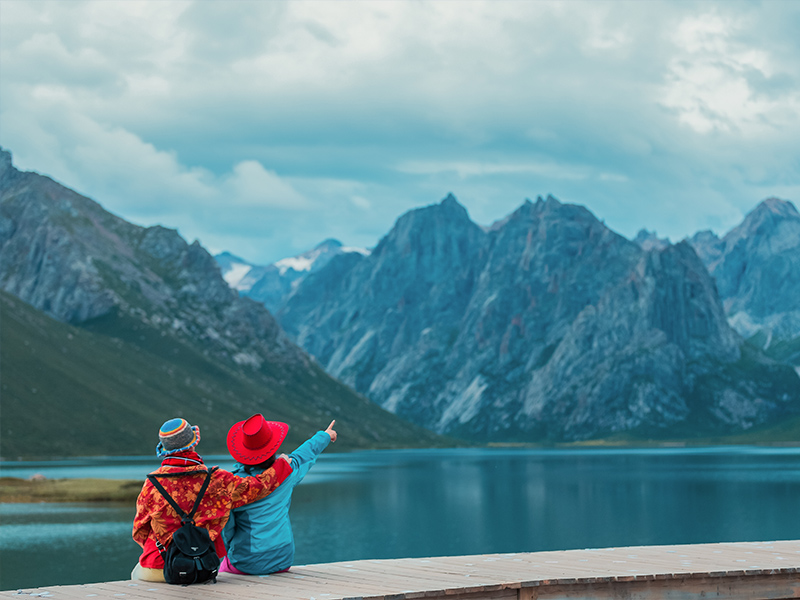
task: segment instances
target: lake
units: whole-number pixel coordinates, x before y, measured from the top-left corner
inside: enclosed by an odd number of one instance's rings
[[[291,516],[297,545],[296,564],[362,559],[519,552],[616,546],[800,539],[800,448],[716,447],[710,448],[537,450],[525,449],[467,449],[376,451],[323,455],[294,494]],[[134,507],[106,504],[0,504],[0,589],[127,579],[140,550],[130,537]],[[141,479],[159,464],[156,458],[131,457],[28,463],[0,463],[2,476],[28,477],[35,472],[51,477],[96,477]],[[230,468],[231,458],[206,456],[206,462]]]

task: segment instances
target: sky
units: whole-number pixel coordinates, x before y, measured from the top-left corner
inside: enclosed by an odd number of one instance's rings
[[[11,152],[16,167],[49,175],[135,224],[175,227],[188,242],[197,239],[212,253],[228,250],[255,264],[267,264],[309,249],[329,237],[350,246],[373,247],[405,211],[436,203],[452,192],[479,225],[489,225],[539,195],[586,206],[609,227],[631,239],[643,227],[676,241],[706,228],[723,235],[767,196],[800,201],[800,1],[502,1],[346,1],[0,0],[0,146]]]

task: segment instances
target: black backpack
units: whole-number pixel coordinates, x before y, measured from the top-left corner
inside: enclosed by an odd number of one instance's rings
[[[185,585],[210,581],[215,583],[220,563],[208,531],[194,524],[193,518],[208,487],[212,474],[217,467],[214,467],[208,471],[194,471],[182,473],[148,474],[148,478],[181,518],[182,525],[173,533],[172,541],[166,549],[157,539],[156,545],[165,561],[163,574],[167,583]],[[160,477],[175,477],[205,473],[206,477],[190,513],[185,513],[157,480]]]

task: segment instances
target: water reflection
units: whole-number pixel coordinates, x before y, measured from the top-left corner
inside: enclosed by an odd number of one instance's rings
[[[795,519],[796,501],[800,494],[800,449],[734,448],[646,450],[455,450],[366,452],[342,455],[325,454],[293,496],[292,520],[296,535],[298,564],[360,559],[467,554],[635,545],[800,539],[800,520]],[[130,539],[133,506],[41,505],[0,505],[0,588],[127,578],[139,549]],[[150,458],[79,465],[50,464],[16,465],[17,472],[74,473],[78,476],[118,473],[121,468],[149,471],[155,464]],[[59,566],[66,549],[74,562]],[[206,456],[209,462],[226,466],[225,461]],[[37,566],[50,563],[51,570]]]
[[[0,504],[0,589],[13,589],[23,586],[31,586],[76,583],[126,578],[140,553],[138,547],[130,538],[135,507],[124,505],[68,504]]]

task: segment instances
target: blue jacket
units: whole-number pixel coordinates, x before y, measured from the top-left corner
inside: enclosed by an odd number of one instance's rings
[[[289,455],[293,472],[269,495],[258,501],[233,510],[222,533],[230,563],[242,572],[255,575],[269,574],[289,568],[293,563],[295,547],[289,516],[292,490],[304,477],[330,442],[330,436],[323,431],[319,431]],[[243,465],[237,463],[231,472],[242,477],[247,476]]]

